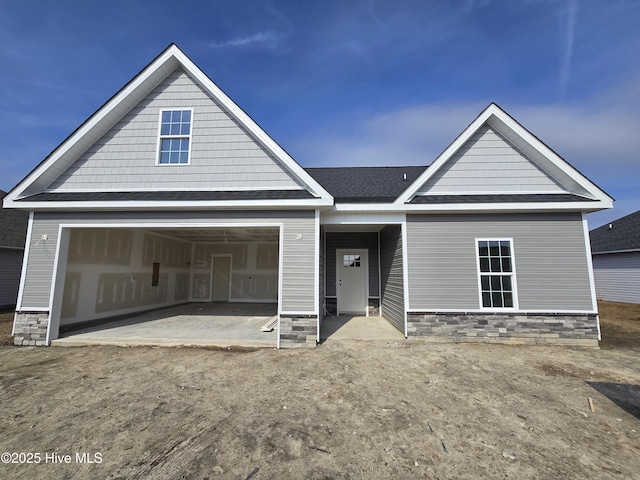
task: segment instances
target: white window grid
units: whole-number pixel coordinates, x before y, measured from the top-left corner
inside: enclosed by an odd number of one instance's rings
[[[162,166],[189,165],[191,160],[192,140],[192,136],[194,121],[194,115],[193,108],[180,108],[170,109],[164,108],[160,110],[158,132],[158,140],[156,160],[156,164]],[[163,154],[166,154],[167,161],[163,161]]]
[[[474,247],[476,253],[478,282],[479,304],[481,309],[502,311],[507,310],[519,310],[518,302],[516,272],[514,244],[513,238],[476,238]],[[480,250],[481,242],[486,242],[489,249],[487,256],[480,256]],[[498,255],[490,255],[490,245],[496,241],[498,244]],[[502,305],[494,306],[493,293],[500,293]],[[502,247],[500,249],[500,242],[508,243],[509,251],[509,255],[503,255]],[[505,306],[505,292],[511,292],[511,301],[512,305]],[[490,299],[490,305],[486,306],[483,297],[483,293],[489,293]],[[504,288],[504,277],[508,277],[511,284],[510,290]],[[487,265],[481,260],[487,257],[489,262],[488,271],[481,271]],[[489,283],[489,289],[483,288],[483,277],[487,278]],[[510,266],[510,271],[505,271],[505,265]],[[508,263],[503,261],[508,259]]]

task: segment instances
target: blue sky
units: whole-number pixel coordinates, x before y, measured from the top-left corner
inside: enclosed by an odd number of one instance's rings
[[[8,191],[77,127],[169,44],[174,42],[303,166],[390,165],[428,164],[492,101],[496,102],[554,150],[616,199],[614,210],[588,215],[591,228],[640,209],[640,2],[633,0],[538,0],[454,1],[404,0],[380,1],[216,1],[112,0],[108,2],[76,1],[3,0],[0,9],[0,142],[5,146],[0,161],[0,189]]]

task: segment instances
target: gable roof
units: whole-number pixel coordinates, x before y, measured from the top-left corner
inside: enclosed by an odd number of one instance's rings
[[[106,133],[136,105],[148,95],[167,76],[180,67],[225,109],[227,113],[246,129],[253,138],[267,151],[307,190],[311,193],[312,198],[304,201],[310,205],[331,205],[333,200],[328,192],[319,184],[281,147],[268,135],[174,44],[171,44],[156,58],[80,126],[14,188],[9,193],[4,201],[4,206],[19,208],[25,205],[15,202],[19,199],[41,193],[92,145]],[[47,208],[47,202],[36,202],[28,207]],[[137,206],[150,206],[141,204]]]
[[[487,125],[531,161],[552,180],[562,186],[564,193],[571,195],[572,202],[565,201],[570,197],[563,197],[564,208],[574,208],[589,211],[611,208],[613,199],[583,175],[494,103],[491,103],[438,157],[407,189],[396,201],[396,205],[437,203],[421,198],[417,200],[417,196],[429,196],[429,192],[421,192],[423,186],[441,172],[452,160],[454,156],[472,137]],[[510,195],[493,196],[486,204],[496,203],[513,204],[516,209],[520,205],[546,204],[544,197],[536,198],[534,202],[530,199],[514,197],[519,192],[505,192]],[[542,196],[560,192],[541,192]],[[465,196],[460,194],[461,203],[469,203],[463,201]],[[452,200],[456,196],[448,196],[447,201]],[[551,199],[548,206],[555,202]],[[478,207],[485,204],[477,203]],[[525,195],[532,195],[527,191]]]
[[[307,168],[306,171],[318,181],[334,198],[337,203],[392,203],[427,167],[421,166],[400,166],[398,167],[346,167],[324,168]]]
[[[591,250],[593,254],[635,251],[640,251],[640,210],[590,231]]]
[[[29,217],[28,213],[22,211],[12,210],[0,208],[0,224],[3,228],[0,228],[0,248],[4,247],[15,248],[24,248]],[[0,189],[0,200],[8,194]]]

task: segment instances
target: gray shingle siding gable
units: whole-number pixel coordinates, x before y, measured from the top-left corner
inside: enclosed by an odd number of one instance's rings
[[[566,191],[545,172],[518,150],[490,125],[484,124],[421,188],[419,192],[440,193],[449,193],[484,192],[488,193],[511,192],[530,192],[561,193]],[[478,175],[479,170],[485,172],[485,175]]]
[[[85,189],[127,191],[145,189],[153,190],[183,188],[200,189],[212,189],[261,188],[268,185],[274,189],[291,188],[300,188],[299,182],[290,176],[273,156],[266,151],[209,95],[180,68],[170,75],[115,125],[111,130],[95,143],[70,167],[50,185],[49,190],[64,190]],[[190,165],[156,165],[157,155],[159,115],[161,109],[178,109],[193,108],[192,136]]]

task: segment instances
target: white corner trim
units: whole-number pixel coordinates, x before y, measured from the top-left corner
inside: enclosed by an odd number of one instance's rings
[[[58,283],[64,288],[64,278],[60,278],[60,258],[61,254],[64,256],[65,264],[62,274],[66,275],[66,265],[69,245],[67,240],[65,247],[68,251],[61,253],[63,240],[63,227],[60,223],[58,226],[56,249],[53,264],[53,268],[49,299],[49,313],[46,337],[46,345],[50,345],[52,338],[52,325],[54,321],[54,308],[56,297],[62,302],[63,288],[58,292],[56,287]],[[57,321],[58,325],[57,328],[59,331],[59,323],[60,319],[58,317]],[[54,339],[58,337],[58,331],[56,331]]]
[[[316,322],[317,330],[317,336],[316,341],[320,343],[320,314],[321,314],[319,302],[320,302],[320,279],[319,275],[320,263],[320,213],[317,208],[315,211],[315,219],[314,228],[315,232],[314,247],[314,308],[318,317]]]
[[[401,230],[403,270],[403,283],[404,305],[404,333],[406,339],[408,336],[408,310],[410,306],[409,289],[408,260],[408,238],[406,216],[401,226]],[[381,296],[382,292],[380,292]]]
[[[595,287],[595,282],[591,249],[590,238],[588,226],[588,222],[585,214],[583,212],[582,217],[583,230],[585,246],[585,252],[587,263],[589,278],[590,289],[592,300],[592,308],[595,312],[598,310],[597,303],[597,295]],[[598,320],[598,325],[599,339],[600,341],[599,322]]]
[[[284,255],[284,224],[280,223],[278,229],[279,227],[279,242],[278,253],[279,257],[278,262],[278,294],[277,313],[278,317],[277,330],[277,349],[280,349],[281,324],[282,304],[283,278],[283,267],[284,263],[283,259]]]

